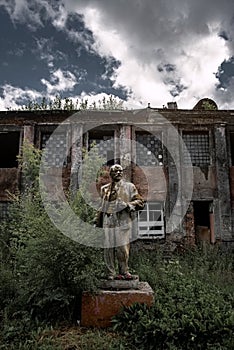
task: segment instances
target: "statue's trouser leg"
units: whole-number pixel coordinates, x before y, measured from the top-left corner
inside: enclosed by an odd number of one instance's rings
[[[127,228],[128,229],[124,228],[124,229],[120,227],[121,228],[115,228],[119,230],[116,233],[117,241],[116,254],[118,262],[119,272],[122,275],[129,272],[128,262],[129,258],[130,243],[129,242],[131,235],[131,227]]]
[[[126,244],[128,245],[121,246],[117,248],[116,249],[117,261],[118,259],[119,272],[121,275],[125,275],[124,274],[129,272],[128,262],[129,258],[129,252],[130,244]]]
[[[105,228],[105,242],[104,255],[104,259],[106,266],[107,274],[110,276],[114,276],[115,274],[115,232],[115,228]]]

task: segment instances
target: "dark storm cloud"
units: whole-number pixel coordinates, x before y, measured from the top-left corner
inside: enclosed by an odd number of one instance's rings
[[[124,37],[129,36],[131,41],[138,44],[136,47],[142,46],[142,54],[145,50],[145,56],[152,54],[153,49],[155,49],[154,45],[157,43],[157,48],[163,48],[170,53],[172,48],[174,49],[182,47],[183,42],[192,38],[194,34],[203,35],[209,34],[211,30],[210,23],[221,23],[222,30],[227,32],[233,32],[233,24],[234,8],[232,0],[206,0],[208,1],[199,0],[195,1],[191,0],[174,0],[173,2],[169,0],[138,0],[134,1],[130,0],[111,1],[107,0],[65,0],[64,2],[69,9],[76,9],[78,12],[80,6],[98,8],[105,19],[107,27],[118,29],[119,32],[124,33]]]
[[[219,81],[219,84],[217,84],[215,95],[216,99],[220,101],[224,106],[226,108],[228,108],[229,103],[233,103],[234,89],[234,56],[229,59],[230,60],[225,60],[220,66],[216,75]]]
[[[62,19],[64,9],[59,1],[52,1],[49,5],[47,1],[24,1],[22,0],[17,3],[11,2],[0,3],[0,21],[2,31],[7,33],[7,41],[4,36],[0,37],[1,52],[0,50],[0,85],[8,84],[22,88],[35,89],[43,94],[47,92],[50,78],[53,85],[57,70],[62,70],[64,78],[73,74],[77,78],[77,83],[74,87],[73,91],[70,91],[70,95],[78,95],[84,92],[97,92],[118,93],[125,98],[125,92],[120,89],[113,88],[113,81],[109,79],[118,63],[115,59],[107,60],[97,55],[90,47],[93,42],[92,32],[86,28],[82,19],[82,15],[75,13],[66,14],[63,24]],[[42,82],[47,80],[47,85]]]
[[[150,67],[149,75],[161,80],[171,95],[178,96],[185,90],[190,91],[191,85],[197,88],[196,81],[190,79],[194,70],[200,71],[202,64],[206,57],[212,57],[204,45],[202,46],[200,59],[198,63],[198,52],[193,51],[199,41],[206,40],[213,35],[222,40],[229,53],[231,58],[234,54],[234,11],[233,0],[196,0],[133,0],[118,1],[102,0],[54,0],[49,2],[45,0],[21,0],[15,1],[2,0],[1,3],[8,12],[15,26],[24,23],[34,35],[34,50],[39,49],[40,40],[52,38],[52,48],[47,44],[42,45],[43,49],[40,54],[43,64],[34,58],[34,71],[37,77],[39,65],[44,77],[47,69],[47,74],[51,72],[52,66],[72,71],[84,84],[84,91],[103,91],[104,87],[113,93],[125,95],[123,89],[113,89],[114,73],[117,67],[124,64],[95,50],[94,35],[88,28],[90,24],[83,21],[86,9],[97,9],[100,17],[100,21],[106,29],[118,33],[120,38],[124,38],[131,56],[144,67]],[[219,90],[226,80],[225,73],[229,78],[225,90],[231,89],[232,71],[223,62],[225,74],[218,72],[216,76],[220,81]],[[12,57],[22,57],[27,58],[23,47],[14,47]],[[3,56],[2,65],[9,66],[10,60]],[[227,56],[225,52],[219,62],[215,64],[216,69]],[[79,84],[75,87],[77,93],[82,90]],[[184,62],[190,62],[187,67],[183,67]],[[208,74],[215,76],[216,71]],[[215,87],[213,80],[209,78],[212,83]],[[62,42],[65,47],[60,47]],[[197,79],[201,79],[198,75]]]
[[[216,75],[220,82],[220,83],[217,87],[218,89],[223,88],[225,89],[226,88],[229,86],[230,80],[233,76],[234,78],[234,56],[229,59],[230,60],[225,60],[220,66]]]

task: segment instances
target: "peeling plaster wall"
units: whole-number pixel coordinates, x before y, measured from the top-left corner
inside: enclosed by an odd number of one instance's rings
[[[222,240],[227,241],[232,240],[231,205],[230,200],[231,196],[230,191],[229,168],[229,159],[227,151],[227,143],[225,129],[225,124],[216,125],[214,132],[215,144],[215,157],[217,189],[217,196],[218,200],[216,204],[214,215],[215,215],[215,235]]]
[[[167,190],[167,184],[163,167],[137,167],[137,166],[133,168],[132,175],[132,181],[136,186],[139,192],[144,198],[145,200],[152,201],[158,201],[163,202],[166,200]]]
[[[197,167],[193,167],[193,200],[198,200],[207,199],[207,200],[217,196],[216,174],[215,170],[215,166],[207,166],[206,169],[199,167],[195,166]],[[189,179],[186,177],[190,175],[189,174],[183,166],[182,170],[184,182],[188,183]],[[183,194],[185,198],[188,198],[188,195],[186,191],[186,188],[183,188]]]

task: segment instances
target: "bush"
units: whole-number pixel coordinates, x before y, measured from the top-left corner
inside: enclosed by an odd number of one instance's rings
[[[20,348],[20,341],[31,338],[31,332],[40,325],[53,324],[63,321],[72,322],[80,318],[81,296],[83,290],[95,291],[104,265],[101,249],[90,248],[77,243],[61,234],[57,228],[51,222],[43,206],[39,190],[39,172],[41,152],[37,150],[30,144],[24,144],[23,149],[23,155],[19,160],[24,179],[24,192],[19,195],[11,195],[12,202],[8,217],[5,221],[0,222],[0,318],[1,322],[0,329],[0,336],[5,342],[7,349],[14,343]],[[93,210],[85,202],[79,192],[72,203],[75,212],[87,221],[93,221]],[[81,235],[87,234],[79,227]]]
[[[151,277],[155,291],[155,302],[153,307],[149,308],[145,305],[136,304],[123,310],[120,314],[113,319],[114,330],[122,331],[124,328],[124,335],[129,337],[134,345],[139,349],[232,349],[234,345],[233,333],[234,323],[234,315],[233,308],[234,304],[233,287],[232,288],[232,293],[219,285],[210,283],[210,278],[204,279],[204,265],[196,263],[196,269],[192,267],[188,268],[189,259],[184,257],[173,259],[167,263],[161,259],[160,264],[157,264],[145,255],[145,261],[147,261],[148,277]],[[141,264],[143,271],[145,271],[145,264]],[[197,254],[197,262],[201,255]],[[185,266],[185,260],[187,263],[187,269]]]

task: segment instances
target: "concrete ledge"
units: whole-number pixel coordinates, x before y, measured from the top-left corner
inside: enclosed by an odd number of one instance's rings
[[[153,304],[154,298],[154,293],[152,289],[147,282],[138,282],[138,289],[122,290],[101,290],[95,294],[91,294],[88,292],[83,292],[82,297],[81,322],[81,326],[86,327],[94,327],[103,328],[111,326],[111,318],[119,313],[123,306],[130,306],[135,303],[144,303],[150,306]]]

